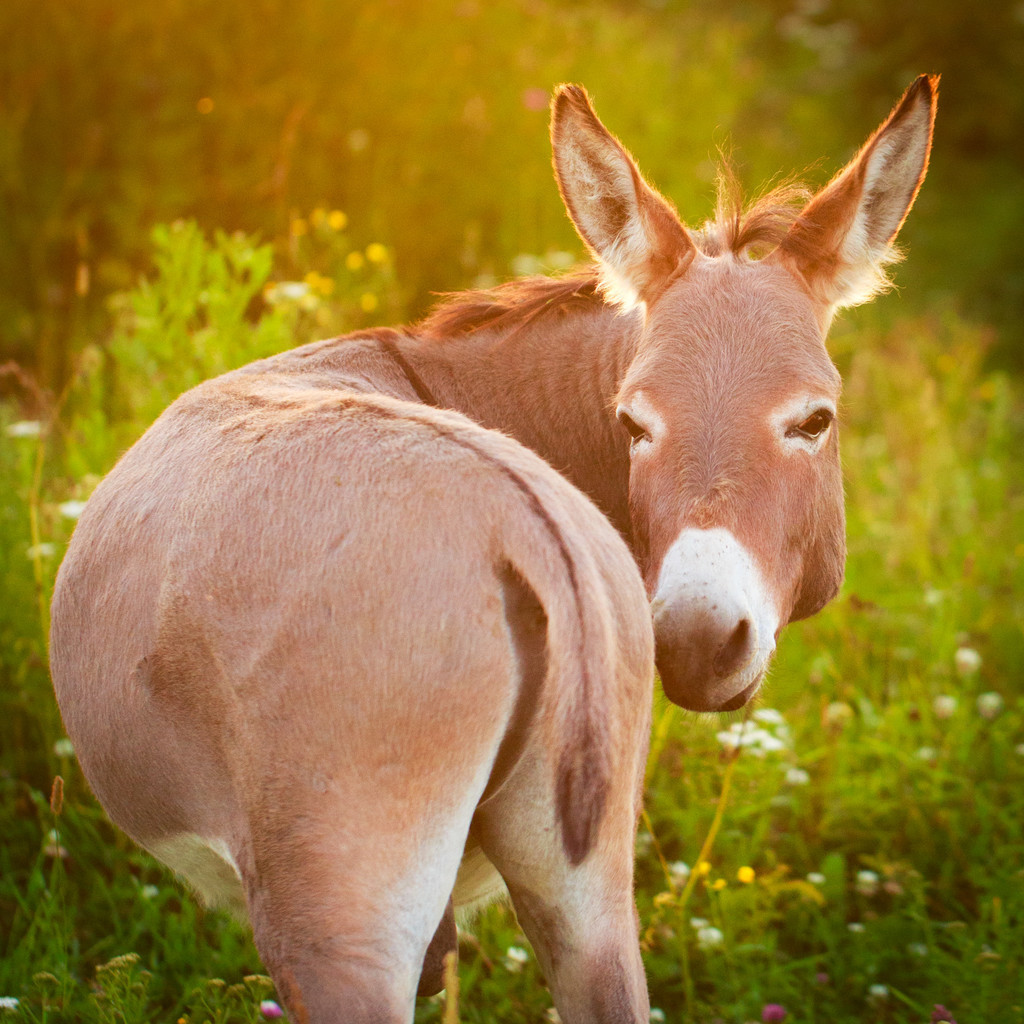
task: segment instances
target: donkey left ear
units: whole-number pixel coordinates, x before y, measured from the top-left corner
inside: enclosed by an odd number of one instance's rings
[[[894,110],[856,156],[807,206],[772,257],[789,263],[801,275],[824,310],[826,322],[837,309],[865,302],[888,286],[884,267],[900,257],[892,244],[915,199],[926,172],[931,146],[939,76],[922,75],[910,86]]]
[[[556,91],[552,113],[551,132],[555,172],[565,205],[579,234],[602,265],[604,290],[614,300],[627,307],[639,301],[650,304],[676,275],[686,268],[697,250],[670,204],[644,181],[631,156],[596,117],[586,92],[579,86],[563,85]]]

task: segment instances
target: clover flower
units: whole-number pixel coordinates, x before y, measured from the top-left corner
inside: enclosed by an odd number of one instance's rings
[[[948,695],[939,695],[934,698],[933,703],[933,712],[936,718],[943,720],[951,718],[957,709],[958,703],[956,697]]]
[[[978,651],[969,647],[959,647],[954,654],[954,663],[956,671],[961,677],[967,677],[977,672],[980,668],[982,661],[981,657]]]
[[[978,713],[984,718],[988,720],[994,719],[1003,709],[1004,705],[1004,701],[1001,695],[993,690],[979,695],[976,702]]]
[[[259,1009],[262,1016],[266,1019],[275,1019],[284,1017],[284,1013],[281,1007],[276,1001],[267,999],[260,1002]]]
[[[42,423],[39,421],[22,420],[9,424],[6,429],[6,434],[11,437],[32,438],[39,437],[42,432]]]
[[[810,775],[806,770],[796,767],[790,767],[785,774],[785,780],[788,785],[793,786],[800,786],[807,785],[810,781]]]
[[[17,997],[0,997],[0,1010],[18,1011],[20,1001]]]
[[[508,970],[512,973],[518,973],[529,960],[529,954],[526,949],[516,946],[511,946],[506,950],[505,963]]]
[[[836,701],[829,704],[824,712],[825,724],[836,729],[842,729],[854,716],[853,708],[845,702],[840,701]]]
[[[769,1003],[764,1006],[762,1010],[762,1021],[766,1024],[780,1024],[787,1018],[787,1011],[782,1005],[775,1003]]]
[[[941,1004],[933,1004],[934,1006],[930,1019],[929,1024],[957,1024],[951,1011]]]
[[[649,1014],[649,1018],[650,1024],[663,1024],[667,1020],[665,1011],[657,1007],[651,1007]]]
[[[878,892],[879,884],[879,876],[876,872],[868,870],[862,870],[857,873],[856,877],[855,888],[858,893],[865,896],[873,896]]]
[[[826,881],[826,876],[820,872],[814,872],[807,873],[806,880],[812,884],[818,886],[824,885]]]
[[[709,949],[721,945],[724,940],[724,935],[722,931],[713,926],[706,926],[697,930],[697,940],[698,946],[702,949]]]
[[[868,1000],[874,1002],[883,1002],[887,1000],[889,996],[889,988],[884,984],[877,983],[869,986],[868,993]]]

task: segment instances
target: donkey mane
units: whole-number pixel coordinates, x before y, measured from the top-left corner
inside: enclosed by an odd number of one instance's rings
[[[418,326],[419,333],[436,339],[468,334],[484,328],[515,330],[552,311],[566,312],[589,306],[598,307],[603,304],[600,267],[592,263],[578,267],[559,277],[532,276],[503,283],[492,288],[443,293],[438,304]],[[762,256],[782,242],[811,194],[805,186],[791,181],[783,182],[746,205],[737,178],[729,165],[723,164],[719,171],[715,217],[691,233],[694,242],[705,255],[714,257],[729,254],[740,258],[753,259]]]

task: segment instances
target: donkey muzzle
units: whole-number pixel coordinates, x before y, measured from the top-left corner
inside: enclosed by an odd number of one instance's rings
[[[652,606],[656,644],[656,663],[666,696],[673,702],[695,711],[728,711],[742,707],[758,690],[775,648],[778,616],[761,574],[748,551],[726,530],[718,528],[710,530],[684,529],[664,557]]]

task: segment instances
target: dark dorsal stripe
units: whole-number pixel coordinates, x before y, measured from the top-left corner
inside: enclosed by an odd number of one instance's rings
[[[389,336],[379,336],[377,339],[382,347],[399,367],[423,404],[433,407],[440,407],[439,403],[426,384],[400,351],[394,338]]]

